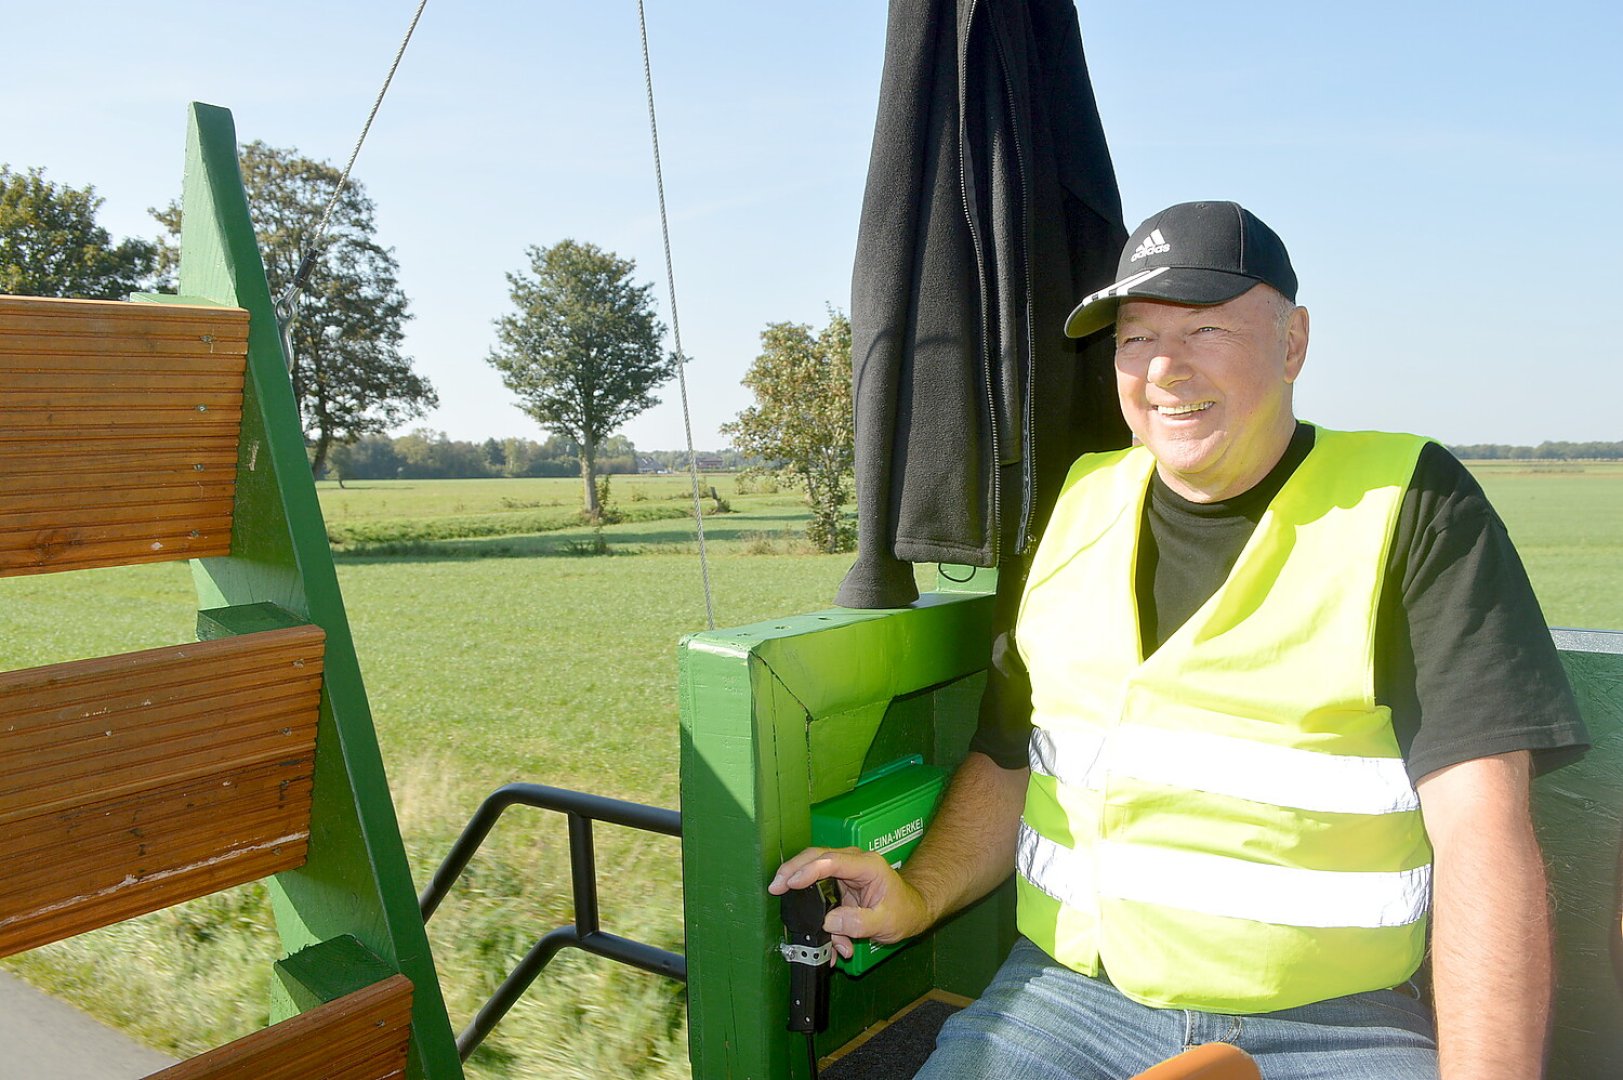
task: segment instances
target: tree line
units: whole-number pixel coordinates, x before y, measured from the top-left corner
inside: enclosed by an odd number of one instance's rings
[[[1536,446],[1497,444],[1472,444],[1449,446],[1450,450],[1457,458],[1473,460],[1623,460],[1623,442],[1589,441],[1585,442],[1545,441]]]
[[[325,478],[344,482],[352,480],[572,477],[580,474],[579,446],[572,441],[556,435],[539,442],[524,437],[488,438],[482,441],[452,439],[444,432],[422,427],[402,436],[366,435],[351,444],[335,447],[328,458]],[[684,450],[639,451],[625,436],[612,436],[597,447],[598,474],[628,474],[644,472],[686,473],[690,455]],[[741,471],[762,464],[730,449],[694,453],[702,470]]]
[[[541,442],[521,437],[489,438],[481,442],[450,439],[445,432],[420,427],[402,436],[370,435],[333,449],[327,461],[326,477],[342,481],[370,479],[438,479],[524,477],[568,477],[580,475],[579,447],[571,441],[554,435]],[[605,441],[598,449],[599,473],[634,473],[639,471],[636,449],[627,438],[617,436]]]

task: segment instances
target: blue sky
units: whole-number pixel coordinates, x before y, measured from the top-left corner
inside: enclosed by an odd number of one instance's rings
[[[1130,226],[1168,203],[1196,198],[1237,198],[1270,222],[1288,242],[1315,323],[1298,412],[1331,426],[1412,429],[1456,443],[1623,438],[1611,406],[1623,400],[1623,357],[1611,332],[1623,289],[1623,63],[1623,5],[1591,3],[1222,4],[1168,1],[1078,5],[1084,40]],[[405,347],[440,390],[441,407],[423,422],[459,438],[538,433],[483,361],[507,299],[503,274],[524,264],[524,247],[574,236],[635,259],[669,325],[634,3],[431,1],[355,171],[377,204],[380,240],[394,248],[414,314]],[[885,5],[841,0],[795,5],[648,0],[648,16],[696,443],[720,446],[716,429],[750,401],[739,381],[769,321],[822,322],[826,304],[845,307],[883,52]],[[252,5],[173,0],[154,8],[59,0],[5,13],[7,66],[0,84],[0,160],[75,185],[93,183],[106,201],[101,220],[116,236],[156,234],[145,210],[178,194],[187,100],[231,107],[240,135],[343,164],[414,5],[413,1]],[[681,413],[673,383],[659,406],[625,429],[645,449],[681,445]]]

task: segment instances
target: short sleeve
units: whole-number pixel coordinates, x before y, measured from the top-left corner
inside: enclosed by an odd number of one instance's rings
[[[1412,780],[1465,760],[1520,750],[1533,751],[1535,771],[1543,772],[1579,757],[1589,740],[1543,615],[1520,558],[1503,523],[1470,473],[1444,448],[1431,443],[1423,451],[1400,512],[1377,629],[1377,697],[1392,708],[1394,724]]]

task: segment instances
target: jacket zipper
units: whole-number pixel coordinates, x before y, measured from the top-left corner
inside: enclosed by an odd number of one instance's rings
[[[985,386],[991,441],[991,509],[989,535],[994,566],[1001,557],[1000,528],[1001,515],[1000,464],[1001,459],[994,378],[987,339],[988,317],[985,282],[987,272],[981,239],[974,216],[971,211],[968,189],[969,181],[965,164],[967,76],[966,71],[969,38],[977,12],[977,2],[969,0],[958,55],[959,163],[961,201],[975,254],[980,319],[978,348],[985,375]]]
[[[1021,266],[1023,275],[1025,331],[1021,362],[1026,377],[1023,395],[1017,374],[1016,395],[1021,401],[1022,421],[1022,498],[1015,547],[1015,554],[1025,552],[1029,541],[1030,516],[1034,500],[1034,469],[1035,447],[1032,406],[1035,395],[1035,349],[1032,304],[1031,266],[1029,213],[1030,201],[1029,183],[1016,103],[1008,76],[1009,62],[1001,40],[994,31],[993,36],[1003,63],[1001,80],[1008,108],[1018,174],[1020,180],[1021,214]]]

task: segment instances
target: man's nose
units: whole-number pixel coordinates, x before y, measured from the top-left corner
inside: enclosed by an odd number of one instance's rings
[[[1180,382],[1189,377],[1189,369],[1181,349],[1175,344],[1162,344],[1150,361],[1147,373],[1147,380],[1155,385],[1166,386]]]

